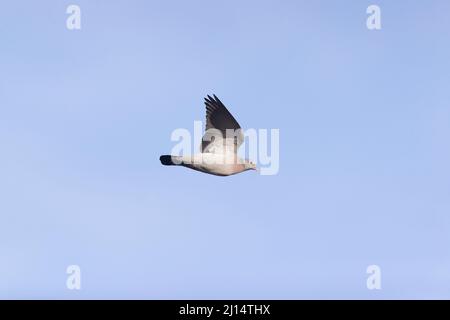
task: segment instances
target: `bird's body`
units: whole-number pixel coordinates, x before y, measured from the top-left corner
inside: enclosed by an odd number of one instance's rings
[[[234,154],[199,153],[192,156],[161,156],[160,159],[164,165],[178,165],[202,172],[220,176],[226,176],[236,174],[244,171],[248,169],[242,159],[236,158]]]
[[[178,165],[202,172],[219,176],[227,176],[239,173],[248,170],[256,170],[255,164],[250,161],[242,159],[237,156],[237,150],[242,143],[244,138],[240,126],[231,114],[217,97],[214,94],[214,98],[211,97],[205,98],[206,111],[206,131],[202,139],[201,149],[201,153],[190,156],[182,156],[164,155],[159,158],[163,165]]]

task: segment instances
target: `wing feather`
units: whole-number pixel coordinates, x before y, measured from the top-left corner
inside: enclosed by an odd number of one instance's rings
[[[201,148],[202,152],[223,153],[230,152],[230,149],[234,149],[233,152],[236,153],[244,138],[240,125],[216,95],[212,96],[208,95],[205,99],[206,113],[206,122],[205,133],[202,139],[202,144]]]

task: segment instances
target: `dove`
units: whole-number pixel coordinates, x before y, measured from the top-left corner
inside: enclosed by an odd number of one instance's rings
[[[240,158],[236,153],[244,140],[244,136],[240,125],[217,96],[213,94],[213,98],[209,95],[205,98],[206,114],[206,125],[200,148],[200,152],[193,155],[180,156],[172,155],[164,155],[160,156],[160,161],[162,165],[169,166],[181,166],[208,174],[219,176],[228,176],[240,173],[249,170],[257,170],[256,164],[249,160]]]

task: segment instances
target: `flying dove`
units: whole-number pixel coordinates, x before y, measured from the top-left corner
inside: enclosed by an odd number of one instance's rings
[[[219,176],[227,176],[243,172],[249,170],[257,170],[255,163],[245,159],[238,158],[237,151],[243,142],[244,138],[240,125],[219,99],[214,94],[212,98],[209,94],[205,99],[206,111],[206,124],[205,133],[202,138],[201,148],[201,152],[193,155],[185,156],[163,155],[159,157],[162,164],[167,166],[176,165],[182,166],[202,172]]]

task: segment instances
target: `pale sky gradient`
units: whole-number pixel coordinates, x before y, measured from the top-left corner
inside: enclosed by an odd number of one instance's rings
[[[416,1],[287,1],[250,0],[202,1],[19,0],[2,2],[0,13],[0,267],[0,298],[114,298],[191,299],[410,298],[450,298],[450,2],[446,0]],[[275,176],[260,176],[251,171],[224,179],[185,169],[161,166],[158,155],[169,153],[174,144],[169,138],[175,128],[192,128],[194,120],[204,120],[203,96],[213,93],[219,96],[243,127],[280,129],[280,173]],[[82,269],[82,291],[71,291],[66,288],[66,266],[77,263]],[[382,269],[382,291],[366,290],[366,266],[377,263]],[[366,27],[366,7],[375,3],[382,9],[382,31],[369,31]],[[82,8],[82,30],[66,30],[66,6],[75,3]]]

